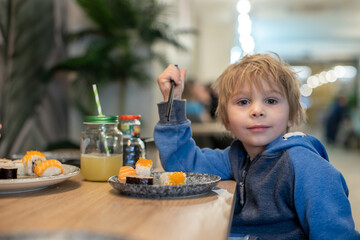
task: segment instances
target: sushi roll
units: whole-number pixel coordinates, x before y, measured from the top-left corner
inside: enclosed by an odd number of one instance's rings
[[[147,185],[153,185],[153,177],[147,177],[139,176],[133,175],[135,176],[127,176],[126,179],[126,183],[130,184]]]
[[[3,167],[12,167],[14,165],[12,161],[4,158],[2,159],[0,159],[0,168]]]
[[[7,166],[9,167],[1,167],[0,170],[0,179],[16,179],[17,177],[17,168],[12,166]]]
[[[165,172],[160,175],[160,181],[161,185],[182,185],[186,183],[186,174],[182,172]]]
[[[152,170],[153,164],[152,160],[147,159],[143,158],[139,158],[135,165],[136,169],[136,175],[140,176],[149,177],[150,177]]]
[[[28,151],[24,157],[22,158],[22,162],[24,166],[24,170],[26,175],[30,175],[31,176],[35,175],[34,170],[37,165],[46,160],[45,154],[38,151]]]
[[[130,166],[122,166],[124,167],[120,167],[119,171],[119,175],[118,176],[119,180],[125,182],[127,177],[130,176],[136,175],[136,172],[134,168]]]
[[[64,172],[63,171],[62,165],[60,161],[53,159],[49,159],[51,160],[46,160],[40,163],[35,167],[34,172],[37,176],[41,177],[45,177],[57,175],[58,175]]]
[[[16,166],[17,170],[17,174],[18,176],[22,176],[26,175],[25,173],[24,164],[23,164],[21,159],[19,160],[14,160],[12,161],[15,168]]]

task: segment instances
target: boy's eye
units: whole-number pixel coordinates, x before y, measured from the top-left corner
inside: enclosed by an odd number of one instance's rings
[[[278,101],[274,99],[267,99],[265,102],[269,104],[276,104]]]
[[[239,100],[238,103],[240,105],[244,105],[249,104],[249,100],[243,99],[241,100]]]

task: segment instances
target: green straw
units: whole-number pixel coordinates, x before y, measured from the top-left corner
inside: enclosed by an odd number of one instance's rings
[[[102,110],[99,97],[96,84],[94,84],[92,85],[94,94],[97,107],[98,111],[98,116],[105,116],[102,114]],[[105,149],[107,156],[110,156],[109,148],[108,147],[105,134],[103,134]]]
[[[96,84],[94,84],[92,85],[95,97],[95,99],[98,111],[99,116],[103,116],[100,102],[98,93]]]

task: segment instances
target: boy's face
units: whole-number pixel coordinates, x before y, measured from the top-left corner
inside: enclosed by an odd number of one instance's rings
[[[244,84],[239,92],[229,99],[227,113],[229,121],[226,127],[229,130],[242,142],[246,150],[252,159],[259,153],[265,150],[266,146],[274,140],[284,134],[287,128],[291,126],[291,122],[289,119],[289,105],[286,97],[282,95],[279,86],[274,86],[270,87],[268,83],[264,81],[263,84],[263,90],[261,91],[248,83]]]

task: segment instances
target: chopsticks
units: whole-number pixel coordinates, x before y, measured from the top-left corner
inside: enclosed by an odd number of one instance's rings
[[[175,82],[172,80],[169,82],[171,83],[171,87],[168,100],[167,107],[167,121],[170,121],[171,112],[173,103],[173,95],[175,86]],[[175,64],[175,65],[178,69],[178,65]]]

